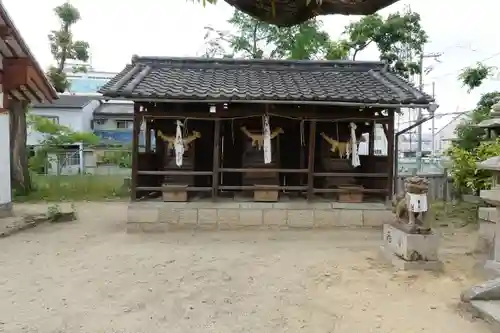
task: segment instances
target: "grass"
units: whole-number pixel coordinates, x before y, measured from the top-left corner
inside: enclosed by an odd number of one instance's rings
[[[31,179],[36,189],[27,196],[15,196],[13,200],[18,202],[37,201],[84,201],[117,199],[124,198],[128,198],[129,194],[128,188],[124,187],[124,176],[102,175],[80,175],[62,176],[40,175],[36,175]]]
[[[478,204],[475,203],[461,202],[454,203],[450,202],[441,202],[434,202],[431,206],[431,212],[433,215],[435,225],[446,224],[450,222],[458,226],[463,226],[471,224],[476,224],[478,215]]]

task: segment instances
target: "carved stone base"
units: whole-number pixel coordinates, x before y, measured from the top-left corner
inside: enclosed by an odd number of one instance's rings
[[[259,185],[255,185],[254,194],[254,201],[261,202],[277,202],[279,197],[278,189],[268,189],[274,187],[279,187],[277,186],[266,185],[265,188],[267,189],[259,189]]]
[[[186,202],[188,198],[186,189],[188,185],[175,185],[163,184],[162,187],[163,202]]]
[[[388,262],[394,267],[398,270],[407,271],[414,271],[418,270],[429,271],[441,271],[443,268],[443,263],[437,260],[433,261],[407,261],[399,257],[389,249],[385,246],[383,244],[380,248],[380,252],[383,259]]]
[[[436,233],[432,232],[429,234],[415,234],[409,233],[397,226],[390,224],[385,224],[383,230],[383,236],[384,244],[382,248],[385,257],[390,260],[392,264],[401,269],[414,270],[412,269],[434,270],[442,268],[442,264],[438,259],[439,237]]]

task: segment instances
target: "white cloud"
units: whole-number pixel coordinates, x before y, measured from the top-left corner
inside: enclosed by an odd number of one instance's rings
[[[82,21],[77,24],[74,31],[76,38],[86,40],[91,44],[92,62],[95,68],[108,71],[117,71],[130,61],[132,54],[160,56],[197,56],[203,49],[204,26],[210,25],[216,28],[228,29],[227,21],[233,9],[222,1],[216,6],[203,7],[184,0],[144,0],[133,2],[114,0],[70,0],[82,13]],[[500,52],[500,44],[491,41],[497,41],[495,25],[500,4],[490,0],[477,0],[473,2],[450,0],[405,0],[380,12],[384,14],[403,9],[405,5],[411,5],[412,10],[421,13],[424,26],[430,36],[431,40],[427,47],[426,52],[443,52],[442,62],[433,66],[434,70],[425,77],[426,89],[430,93],[431,82],[435,82],[437,98],[440,105],[439,112],[454,112],[458,109],[464,110],[473,107],[482,93],[500,88],[500,82],[492,80],[469,95],[458,81],[457,76],[461,68]],[[43,67],[48,67],[52,62],[47,41],[47,35],[51,29],[57,28],[57,21],[53,12],[54,7],[61,4],[63,0],[3,0],[4,4],[24,38]],[[323,18],[325,28],[334,37],[340,35],[345,25],[357,17],[330,16]],[[376,52],[371,50],[361,55],[360,59],[373,59],[377,57]],[[488,60],[486,64],[493,65],[500,63],[500,55]],[[449,117],[443,117],[436,121],[438,127],[444,125]]]

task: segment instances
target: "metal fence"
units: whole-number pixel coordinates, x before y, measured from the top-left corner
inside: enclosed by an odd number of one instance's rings
[[[429,179],[429,200],[433,201],[440,200],[446,201],[450,201],[454,199],[454,193],[452,181],[451,177],[444,173],[418,173],[417,175]],[[412,177],[412,174],[398,174],[395,178],[394,190],[396,194],[404,194],[404,180],[408,177]]]

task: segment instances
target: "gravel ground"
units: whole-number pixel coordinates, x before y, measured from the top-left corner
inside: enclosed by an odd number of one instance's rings
[[[456,306],[461,291],[479,280],[473,273],[474,258],[465,255],[475,235],[465,231],[447,234],[442,256],[446,263],[446,271],[441,274],[421,272],[413,273],[394,271],[378,259],[379,231],[354,230],[312,231],[252,231],[200,233],[180,232],[165,234],[129,235],[124,232],[126,203],[78,203],[79,221],[57,224],[46,224],[0,240],[0,332],[70,333],[127,332],[133,333],[260,332],[411,333],[415,332],[444,333],[489,333],[482,321],[471,321],[461,316]],[[17,212],[39,212],[47,209],[45,205],[17,205]]]

